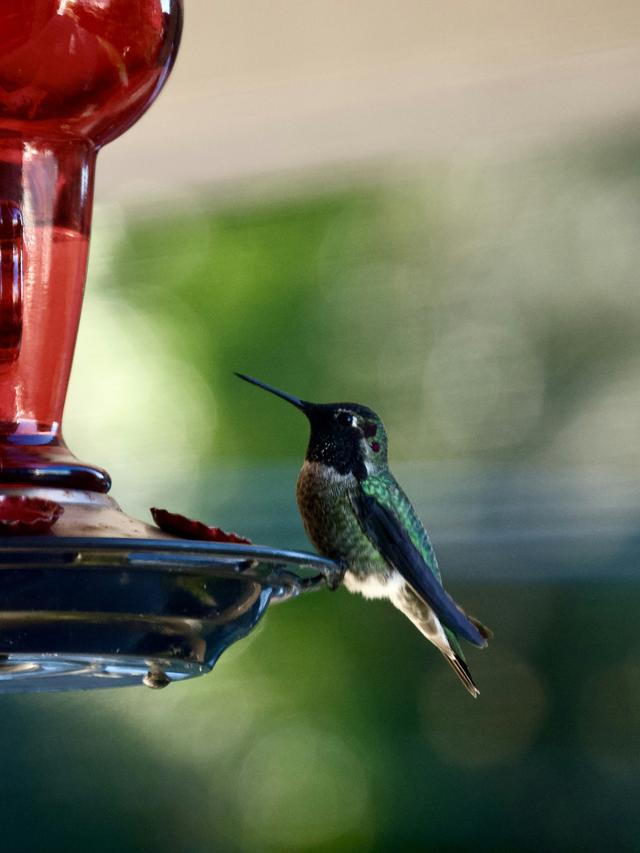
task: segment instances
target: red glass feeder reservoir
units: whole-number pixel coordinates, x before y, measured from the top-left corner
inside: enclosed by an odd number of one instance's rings
[[[61,420],[82,302],[87,263],[96,154],[100,147],[122,133],[145,111],[159,91],[172,66],[178,46],[182,17],[178,0],[2,0],[0,14],[0,483],[59,485],[106,493],[110,485],[108,475],[99,468],[79,463],[66,448],[61,433]]]
[[[102,468],[79,462],[64,444],[61,422],[81,309],[87,265],[96,156],[100,148],[128,129],[156,98],[174,62],[182,26],[182,0],[2,0],[0,7],[0,691],[104,686],[141,682],[153,687],[210,670],[221,651],[255,625],[271,599],[287,597],[319,582],[336,568],[318,558],[252,546],[230,538],[225,542],[189,541],[126,516],[108,494],[111,479]],[[283,566],[312,566],[317,575],[304,581]]]

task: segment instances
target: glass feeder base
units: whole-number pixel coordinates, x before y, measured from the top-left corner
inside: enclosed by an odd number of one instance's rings
[[[102,658],[84,655],[32,654],[11,654],[0,656],[0,693],[44,692],[109,688],[120,686],[134,686],[142,684],[152,688],[162,688],[171,683],[204,674],[210,671],[210,666],[176,660],[155,660],[124,656],[114,656]]]
[[[100,688],[141,684],[155,688],[211,671],[222,652],[256,627],[271,602],[284,600],[335,581],[337,566],[314,555],[259,546],[185,540],[99,537],[15,536],[0,539],[0,693]]]

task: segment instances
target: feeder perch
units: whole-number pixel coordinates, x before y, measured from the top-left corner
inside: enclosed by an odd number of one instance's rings
[[[62,439],[61,421],[81,308],[88,255],[95,159],[100,148],[128,129],[155,99],[170,72],[178,47],[183,18],[179,0],[5,0],[0,5],[0,692],[105,687],[143,683],[152,688],[208,672],[224,649],[253,629],[269,605],[335,579],[338,567],[313,555],[242,544],[185,540],[125,515],[109,495],[110,477],[104,469],[78,461]]]

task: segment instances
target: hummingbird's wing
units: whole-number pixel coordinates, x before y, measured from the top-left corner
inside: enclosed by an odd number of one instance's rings
[[[435,571],[426,563],[425,559],[413,542],[390,503],[376,497],[376,488],[368,492],[365,481],[351,495],[351,503],[362,530],[388,564],[397,570],[416,593],[433,611],[444,626],[476,646],[483,647],[487,645],[486,640],[474,624],[443,588]],[[394,484],[404,499],[408,501],[395,482]]]

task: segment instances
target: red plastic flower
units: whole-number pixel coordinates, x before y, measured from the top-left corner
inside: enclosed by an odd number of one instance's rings
[[[64,511],[63,506],[53,501],[25,496],[0,495],[0,535],[23,535],[48,533]]]
[[[154,508],[149,509],[153,518],[158,527],[165,532],[188,539],[222,542],[238,544],[251,544],[251,540],[240,536],[235,533],[228,533],[217,527],[208,525],[196,520],[189,519],[182,515],[169,512],[163,509]]]

